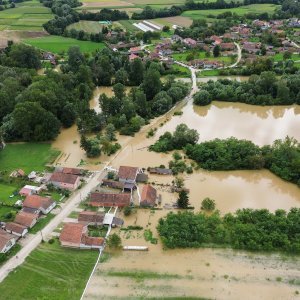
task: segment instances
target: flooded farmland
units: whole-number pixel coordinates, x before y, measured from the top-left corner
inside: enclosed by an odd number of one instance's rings
[[[216,299],[300,299],[296,291],[300,291],[300,258],[290,257],[277,254],[262,254],[224,249],[205,249],[163,250],[160,240],[156,246],[145,241],[142,230],[140,231],[120,232],[124,245],[149,245],[149,251],[136,253],[128,252],[114,253],[108,261],[99,265],[89,285],[85,299],[137,299],[155,297],[200,297]],[[236,103],[215,102],[205,107],[194,107],[192,103],[180,104],[175,110],[182,111],[182,116],[173,116],[174,110],[166,115],[153,121],[133,137],[120,137],[119,141],[123,148],[114,158],[102,156],[97,159],[87,159],[79,146],[80,138],[75,126],[63,131],[53,145],[63,152],[57,163],[67,166],[77,166],[83,161],[82,167],[93,170],[101,170],[107,161],[114,167],[125,165],[137,166],[146,168],[168,163],[171,159],[171,154],[165,154],[149,152],[146,148],[155,142],[160,135],[167,131],[173,131],[178,124],[184,123],[200,132],[200,141],[234,136],[241,139],[248,139],[259,145],[268,144],[279,138],[283,138],[287,135],[300,139],[300,106],[259,107]],[[284,181],[266,170],[254,171],[211,172],[200,169],[189,175],[184,175],[185,185],[190,191],[190,203],[199,211],[201,202],[206,196],[215,200],[217,209],[223,214],[242,208],[266,208],[272,211],[280,208],[288,210],[292,207],[300,207],[300,189],[295,185]],[[148,210],[139,210],[130,217],[126,217],[124,226],[135,225],[143,226],[144,229],[150,229],[157,238],[156,227],[159,218],[165,216],[170,210],[162,209],[152,213]],[[170,176],[163,177],[151,175],[148,181],[154,184],[162,198],[162,205],[175,202],[177,195],[169,192],[169,186],[174,178]],[[103,92],[111,94],[111,88],[100,88],[95,92],[90,106],[98,110],[98,95]],[[151,128],[158,128],[153,138],[146,138],[147,131]],[[159,275],[153,277],[152,272]],[[119,217],[124,217],[121,212]],[[137,271],[140,276],[136,276]]]

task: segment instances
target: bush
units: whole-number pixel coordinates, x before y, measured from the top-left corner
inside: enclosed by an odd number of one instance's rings
[[[201,90],[198,92],[193,96],[194,102],[195,105],[199,105],[204,106],[210,104],[212,101],[212,97],[210,93],[208,91],[204,90]]]
[[[51,244],[53,244],[55,242],[54,239],[50,238],[52,239],[49,239],[48,243]]]
[[[132,207],[128,206],[124,207],[124,208],[123,212],[125,216],[130,216],[132,213]]]
[[[201,205],[201,209],[207,211],[212,211],[214,210],[216,205],[215,206],[215,201],[207,197],[207,199],[206,197],[203,201],[202,199]]]

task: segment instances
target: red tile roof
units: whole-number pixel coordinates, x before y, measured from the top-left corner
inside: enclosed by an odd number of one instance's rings
[[[62,230],[59,238],[61,242],[77,244],[79,248],[80,245],[83,233],[86,226],[86,225],[78,223],[66,223],[63,228]]]
[[[38,195],[28,195],[24,201],[23,203],[23,207],[27,207],[37,209],[42,209],[40,208],[46,209],[50,207],[54,202],[51,198],[43,197],[42,197]]]
[[[85,235],[83,235],[81,241],[81,243],[89,246],[99,246],[103,245],[104,241],[104,238],[98,237],[92,237]]]
[[[11,234],[8,233],[2,229],[0,229],[0,250],[2,250],[4,248],[8,241],[9,241],[14,238],[15,238],[15,236]]]
[[[148,205],[155,205],[156,200],[157,196],[157,192],[155,188],[150,185],[145,185],[143,188],[141,198],[141,204]]]
[[[38,219],[38,215],[20,211],[16,216],[16,217],[14,222],[24,226],[29,227],[31,226],[34,220]]]
[[[82,170],[77,168],[68,168],[64,167],[63,169],[62,167],[62,173],[67,174],[80,175],[82,174]]]
[[[78,221],[80,222],[89,223],[102,223],[104,219],[104,213],[99,212],[87,211],[83,211],[82,213],[81,211],[78,217]]]
[[[135,180],[138,172],[138,168],[136,167],[124,166],[122,166],[119,168],[118,177],[124,179]]]
[[[90,198],[90,202],[88,203],[92,206],[102,206],[106,207],[117,206],[122,207],[130,205],[131,194],[127,193],[114,194],[108,193],[100,193],[94,192],[96,193],[91,193]]]
[[[77,175],[61,173],[62,172],[56,172],[52,174],[50,178],[50,181],[57,182],[65,183],[70,184],[75,184],[76,180],[77,182],[78,177]]]
[[[6,223],[5,229],[8,231],[15,232],[21,234],[22,234],[27,227],[17,223],[13,222],[10,222]]]

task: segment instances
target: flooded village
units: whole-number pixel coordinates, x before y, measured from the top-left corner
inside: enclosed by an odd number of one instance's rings
[[[115,215],[123,219],[123,229],[139,226],[142,230],[124,230],[120,227],[112,228],[112,232],[118,233],[121,237],[123,246],[146,246],[149,251],[108,251],[109,259],[98,265],[86,288],[84,299],[100,299],[129,298],[134,299],[170,296],[170,289],[173,297],[202,297],[216,300],[221,293],[223,299],[296,299],[297,286],[289,283],[299,280],[300,258],[281,254],[269,254],[214,248],[168,250],[164,249],[156,231],[157,221],[172,210],[178,195],[170,191],[176,176],[168,175],[150,174],[147,169],[161,165],[167,165],[172,158],[172,154],[163,154],[148,151],[148,147],[152,144],[166,131],[174,131],[177,124],[184,123],[199,132],[201,141],[217,138],[235,137],[248,139],[259,145],[264,145],[289,135],[299,139],[300,113],[299,106],[271,106],[260,107],[243,104],[215,102],[205,107],[196,107],[189,101],[181,104],[165,115],[154,120],[133,137],[117,136],[122,148],[118,154],[112,158],[103,155],[98,159],[88,159],[78,145],[80,138],[75,126],[63,131],[52,145],[63,153],[55,163],[62,166],[76,165],[92,171],[101,170],[107,165],[116,170],[123,165],[140,168],[148,175],[148,182],[156,189],[160,202],[157,196],[155,210],[139,208],[139,197],[136,190],[133,194],[133,201],[137,208],[131,216],[125,216],[121,207]],[[267,170],[253,171],[207,171],[199,169],[190,174],[183,175],[185,186],[190,192],[190,202],[196,211],[200,211],[201,200],[207,197],[214,199],[218,210],[223,214],[243,208],[261,209],[266,208],[272,211],[300,206],[300,192],[297,186],[282,180]],[[99,109],[97,99],[102,92],[111,94],[111,88],[99,88],[90,103],[92,108]],[[158,241],[156,245],[146,241],[143,232],[149,229]],[[149,128],[157,128],[155,136],[146,138]],[[138,183],[140,195],[144,184]],[[147,278],[149,272],[159,275]],[[178,116],[174,115],[175,110],[183,113]]]

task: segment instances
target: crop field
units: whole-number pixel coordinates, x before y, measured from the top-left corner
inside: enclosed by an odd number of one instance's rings
[[[97,251],[86,251],[62,248],[56,239],[54,244],[43,243],[29,255],[24,263],[14,271],[9,274],[0,286],[1,299],[4,300],[12,299],[12,292],[14,300],[45,299],[54,299],[58,300],[67,299],[79,299],[83,290],[87,280],[96,260],[98,253]]]
[[[12,30],[35,31],[43,31],[42,25],[49,20],[53,18],[53,16],[50,9],[43,6],[39,2],[35,1],[29,1],[18,4],[16,8],[10,9],[5,10],[0,12],[0,30]]]
[[[31,45],[43,50],[48,51],[55,53],[60,54],[67,51],[72,46],[79,46],[81,51],[82,52],[87,53],[91,53],[99,49],[102,49],[106,46],[102,43],[98,43],[87,41],[80,41],[75,39],[62,37],[60,36],[47,36],[45,37],[29,39],[25,39],[24,42]]]
[[[33,170],[40,171],[44,170],[47,163],[51,163],[58,155],[59,151],[52,149],[50,144],[42,143],[19,143],[17,144],[8,144],[0,153],[0,171],[5,171],[10,172],[16,169],[23,169],[27,174]]]
[[[227,11],[230,11],[239,15],[243,15],[249,13],[263,13],[265,12],[270,13],[274,12],[274,10],[279,6],[272,4],[252,4],[254,5],[242,6],[237,8],[229,9],[222,9],[206,10],[202,10],[186,11],[181,15],[187,17],[188,17],[192,19],[197,19],[206,18],[210,15],[212,15],[216,16]]]
[[[68,30],[74,29],[78,31],[82,30],[89,33],[97,33],[101,32],[101,31],[103,27],[99,22],[95,21],[79,21],[79,22],[72,24],[67,27]]]

